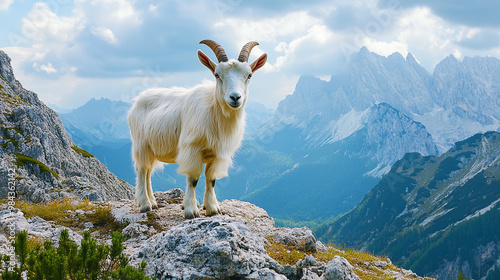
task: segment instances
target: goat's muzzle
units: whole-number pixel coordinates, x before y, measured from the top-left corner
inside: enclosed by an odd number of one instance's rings
[[[229,100],[226,101],[229,106],[234,109],[237,109],[241,107],[242,103],[242,95],[238,93],[234,92],[229,94]]]

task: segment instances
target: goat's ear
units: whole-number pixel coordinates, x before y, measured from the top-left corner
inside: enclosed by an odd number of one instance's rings
[[[256,60],[250,64],[250,66],[252,70],[252,72],[254,72],[259,69],[263,66],[264,66],[267,60],[267,53],[265,53],[262,55]]]
[[[198,57],[199,59],[202,64],[211,70],[212,73],[216,72],[215,71],[215,67],[218,65],[215,63],[207,56],[200,50],[197,51]]]

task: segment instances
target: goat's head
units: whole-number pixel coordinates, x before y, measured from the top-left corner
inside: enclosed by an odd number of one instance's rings
[[[259,43],[255,42],[250,42],[244,45],[237,60],[232,59],[228,60],[225,51],[219,43],[211,40],[203,40],[199,44],[205,44],[213,50],[218,60],[218,64],[214,63],[211,59],[200,50],[198,50],[198,57],[202,64],[211,70],[216,79],[216,97],[221,105],[226,106],[234,110],[238,110],[246,103],[249,81],[253,73],[264,65],[267,60],[267,54],[265,53],[249,65],[248,60],[251,49]]]

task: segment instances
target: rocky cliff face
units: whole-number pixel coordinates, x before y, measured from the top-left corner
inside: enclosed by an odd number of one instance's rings
[[[324,241],[345,242],[359,249],[364,248],[379,254],[386,254],[398,264],[411,268],[421,274],[437,276],[441,279],[455,279],[461,270],[466,278],[481,279],[495,279],[494,273],[499,272],[498,260],[500,256],[499,236],[500,218],[500,132],[489,132],[484,134],[478,134],[458,143],[447,152],[439,156],[422,156],[416,153],[410,153],[394,164],[391,170],[365,197],[357,207],[334,222],[317,231]]]
[[[227,200],[220,202],[224,215],[205,217],[204,211],[200,209],[202,217],[191,220],[185,220],[180,205],[184,193],[178,188],[169,191],[155,193],[159,208],[147,214],[141,213],[133,201],[126,200],[90,203],[108,210],[125,237],[124,252],[129,258],[131,264],[135,265],[144,260],[148,263],[146,271],[149,276],[155,276],[159,279],[304,279],[357,280],[366,278],[373,279],[423,279],[411,271],[395,267],[389,259],[356,252],[342,250],[324,245],[316,240],[312,231],[307,228],[276,228],[273,220],[266,211],[252,204],[235,200]],[[29,236],[41,240],[50,239],[56,244],[60,233],[65,227],[36,216],[27,218],[21,210],[12,211],[0,209],[0,255],[8,251],[7,233],[11,231],[27,230]],[[69,231],[70,239],[80,243],[83,228],[92,230],[92,235],[102,242],[110,243],[110,237],[101,224],[86,221],[97,210],[89,210],[87,205],[87,210],[78,209],[63,212],[75,221]]]
[[[15,79],[10,63],[10,58],[0,50],[0,185],[13,187],[17,197],[34,202],[44,201],[69,195],[74,195],[94,200],[133,198],[133,189],[130,185],[114,176],[106,167],[93,156],[78,148],[66,132],[57,114],[41,102],[35,93],[23,88],[19,81]],[[1,187],[0,192],[1,199],[7,197],[9,189]]]

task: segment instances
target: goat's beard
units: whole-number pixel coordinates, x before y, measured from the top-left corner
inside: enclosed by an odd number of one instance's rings
[[[231,112],[233,111],[223,98],[217,98],[217,102],[222,113],[224,117],[229,118],[231,116]]]

